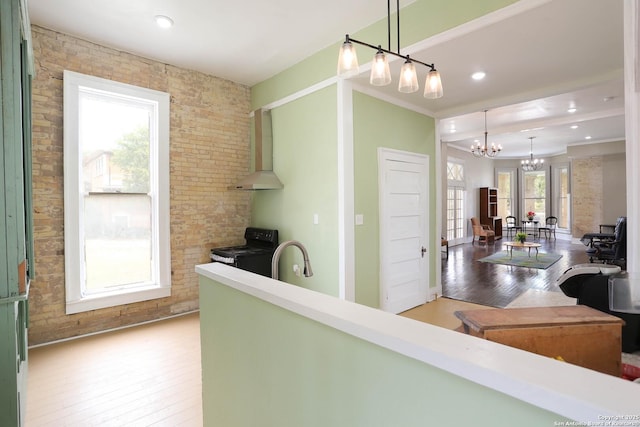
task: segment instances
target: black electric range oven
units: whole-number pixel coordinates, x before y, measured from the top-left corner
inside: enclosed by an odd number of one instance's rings
[[[278,245],[278,230],[265,229],[249,227],[244,231],[245,245],[216,248],[212,249],[210,256],[213,262],[219,262],[268,277],[272,277],[271,263],[273,254]]]

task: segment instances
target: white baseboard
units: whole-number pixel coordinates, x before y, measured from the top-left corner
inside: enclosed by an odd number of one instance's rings
[[[28,349],[32,349],[45,346],[61,343],[78,339],[102,334],[126,329],[147,324],[159,322],[160,321],[172,319],[199,312],[199,309],[160,318],[151,320],[118,327],[76,336],[61,339],[39,344],[28,346]]]

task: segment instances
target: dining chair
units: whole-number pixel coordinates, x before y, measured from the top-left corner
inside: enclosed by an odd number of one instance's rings
[[[510,215],[505,217],[506,233],[507,237],[513,238],[512,237],[518,232],[522,230],[521,226],[517,225],[517,220],[515,216]]]
[[[543,227],[539,227],[538,233],[540,237],[544,231],[545,238],[548,239],[553,235],[554,239],[556,239],[556,231],[558,219],[554,216],[550,216],[545,219],[545,224]]]

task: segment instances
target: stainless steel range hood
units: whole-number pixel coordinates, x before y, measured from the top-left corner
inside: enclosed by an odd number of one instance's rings
[[[255,172],[240,180],[232,189],[243,190],[255,190],[282,189],[283,185],[279,179],[272,170],[273,166],[272,152],[273,148],[271,121],[271,114],[269,110],[258,109],[254,113],[254,119],[255,141],[254,148]]]

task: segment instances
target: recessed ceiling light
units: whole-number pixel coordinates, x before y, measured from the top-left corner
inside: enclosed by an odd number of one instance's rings
[[[573,125],[569,128],[574,129],[576,129],[580,126],[576,125]]]
[[[567,112],[570,113],[574,113],[578,110],[574,107],[572,107],[568,109]]]
[[[593,137],[589,136],[586,136],[585,139],[587,140],[589,140]]]
[[[534,128],[529,128],[520,130],[519,132],[523,133],[528,132],[540,130],[542,130],[545,128],[543,127],[538,127]]]
[[[164,15],[156,15],[155,18],[156,23],[160,28],[167,29],[172,27],[174,23],[172,19]]]
[[[480,71],[477,72],[473,73],[471,77],[472,77],[472,79],[476,80],[476,81],[484,79],[487,73]]]

